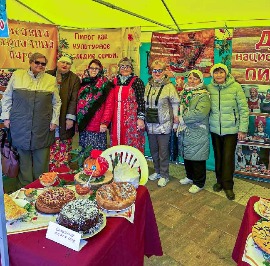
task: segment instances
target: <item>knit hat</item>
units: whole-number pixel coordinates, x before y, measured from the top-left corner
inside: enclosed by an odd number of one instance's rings
[[[224,70],[227,76],[229,72],[227,66],[226,65],[221,63],[216,63],[218,64],[213,65],[210,71],[211,75],[212,76],[213,76],[213,72],[217,69],[220,68]]]
[[[72,64],[73,63],[71,59],[72,58],[70,58],[66,56],[63,56],[59,58],[58,61],[59,62],[66,62]]]
[[[189,74],[196,73],[200,78],[201,82],[205,81],[203,79],[203,73],[201,71],[194,69],[195,70],[191,70],[188,74],[189,77],[191,75]]]

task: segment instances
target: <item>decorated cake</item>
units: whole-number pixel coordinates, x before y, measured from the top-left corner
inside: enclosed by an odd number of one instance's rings
[[[122,163],[118,163],[115,168],[114,171],[114,181],[117,182],[128,182],[132,184],[136,188],[138,187],[139,183],[140,175],[137,167],[135,167],[131,168],[126,162]]]
[[[260,220],[252,227],[252,237],[255,243],[264,251],[269,254],[270,254],[270,221]]]
[[[104,185],[97,190],[96,195],[96,199],[97,203],[100,207],[105,209],[108,210],[121,210],[129,207],[135,202],[136,196],[136,191],[135,187],[131,184],[127,182],[112,182],[112,183]]]
[[[89,231],[89,229],[95,227],[98,223],[100,218],[100,214],[96,203],[87,199],[77,199],[66,204],[61,210],[59,214],[57,219],[57,223],[65,227],[78,232],[82,232],[84,233]]]
[[[61,187],[57,188],[53,187],[55,188],[48,189],[38,196],[36,202],[36,207],[38,211],[45,213],[56,213],[60,212],[60,211],[64,204],[65,204],[75,199],[75,192],[67,188],[66,188]]]
[[[91,182],[90,180],[89,184],[92,189],[96,189],[100,187],[101,185],[106,184],[111,182],[113,178],[112,172],[108,171],[109,165],[108,161],[103,157],[99,155],[103,152],[99,150],[92,150],[90,155],[84,162],[84,166],[83,171],[80,172],[75,175],[74,179],[76,183],[77,184],[81,184],[83,187],[91,177]]]

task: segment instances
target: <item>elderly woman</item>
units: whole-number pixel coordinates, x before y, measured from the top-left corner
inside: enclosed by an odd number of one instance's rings
[[[32,182],[36,179],[43,173],[49,171],[49,162],[50,146],[55,140],[55,130],[59,123],[59,117],[61,105],[61,101],[58,90],[55,77],[44,72],[47,61],[46,57],[39,53],[33,53],[29,60],[30,68],[27,70],[18,70],[14,72],[4,93],[2,100],[2,112],[1,117],[4,121],[4,125],[8,128],[10,128],[12,140],[12,144],[18,151],[20,158],[20,168],[18,176],[19,181],[18,186],[22,187]]]
[[[179,96],[174,86],[165,73],[166,65],[163,61],[155,60],[151,65],[152,76],[146,86],[145,96],[146,106],[146,126],[149,142],[150,151],[153,159],[155,173],[149,176],[150,181],[158,179],[158,186],[163,187],[169,182],[169,142],[170,136],[173,126],[177,128],[178,118]]]
[[[56,140],[51,147],[50,154],[50,170],[54,171],[58,168],[64,166],[68,166],[70,159],[70,152],[72,148],[72,139],[75,134],[76,109],[77,105],[77,99],[78,91],[80,87],[80,80],[78,76],[70,70],[73,62],[68,56],[63,56],[58,60],[56,69],[47,71],[47,73],[57,78],[57,82],[60,96],[62,103],[60,114],[59,123],[59,127],[56,128],[56,135],[55,133]]]
[[[233,181],[233,176],[235,168],[235,151],[237,143],[237,139],[241,141],[245,139],[248,131],[249,115],[249,110],[245,95],[240,84],[235,81],[234,77],[230,74],[226,65],[219,63],[213,66],[210,71],[213,78],[211,82],[207,87],[211,97],[210,128],[215,159],[215,170],[217,182],[213,187],[214,191],[218,192],[223,189],[226,195],[229,200],[235,200],[235,195],[233,189],[234,182]]]
[[[181,185],[193,184],[189,189],[189,193],[196,193],[203,189],[206,179],[206,161],[209,156],[209,123],[210,101],[209,94],[203,84],[203,74],[198,70],[193,70],[189,72],[187,82],[184,86],[183,92],[181,96],[180,107],[179,128],[178,126],[179,135],[178,139],[179,143],[179,153],[184,159],[184,164],[186,173],[186,177],[180,180]]]
[[[85,72],[87,73],[87,77],[83,78],[80,90],[78,95],[77,116],[79,135],[79,144],[83,150],[88,146],[91,145],[93,149],[105,150],[107,147],[107,128],[111,121],[114,107],[114,102],[113,85],[103,74],[103,67],[100,61],[96,59],[94,59],[89,63],[88,68]]]
[[[143,81],[139,78],[133,73],[133,66],[131,60],[125,57],[119,61],[118,68],[119,66],[119,73],[114,80],[115,88],[114,92],[115,98],[114,113],[112,121],[111,136],[111,146],[122,145],[127,145],[132,146],[138,149],[144,154],[144,145],[145,141],[144,136],[144,116],[145,110],[144,95],[145,87]]]

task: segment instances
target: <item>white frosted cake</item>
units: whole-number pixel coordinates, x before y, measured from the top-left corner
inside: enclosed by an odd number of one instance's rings
[[[139,183],[140,175],[137,167],[135,167],[131,168],[127,163],[118,163],[114,170],[114,181],[117,182],[126,182],[130,183],[136,188],[138,187]]]

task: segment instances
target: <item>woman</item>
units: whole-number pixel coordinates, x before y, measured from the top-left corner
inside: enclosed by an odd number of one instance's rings
[[[178,128],[179,134],[178,141],[179,139],[179,150],[181,155],[184,159],[184,164],[186,172],[186,177],[180,180],[181,185],[193,184],[189,189],[189,193],[196,193],[202,190],[205,184],[206,178],[206,161],[209,156],[209,123],[210,101],[209,94],[203,84],[203,74],[198,70],[193,70],[189,72],[187,82],[184,86],[183,92],[181,96],[180,106],[181,114],[180,112],[179,123],[180,123]]]
[[[119,66],[119,73],[114,80],[115,88],[115,98],[114,113],[112,121],[111,140],[111,146],[122,145],[128,145],[134,147],[138,149],[144,154],[144,145],[145,141],[144,136],[144,116],[145,110],[144,95],[145,87],[141,79],[134,75],[133,70],[133,66],[131,60],[126,57],[119,61],[118,68]]]
[[[14,72],[3,95],[2,102],[2,110],[1,119],[3,119],[5,127],[10,128],[12,140],[12,144],[18,151],[20,159],[20,168],[18,176],[18,188],[22,187],[38,179],[41,174],[49,171],[49,164],[50,146],[55,140],[55,130],[59,123],[59,117],[61,105],[61,101],[56,83],[56,78],[44,72],[47,63],[47,59],[43,54],[37,53],[33,53],[29,60],[30,68],[27,70],[18,70]]]
[[[233,176],[235,168],[235,151],[237,143],[237,139],[241,141],[245,139],[248,131],[249,115],[249,110],[245,95],[240,84],[235,81],[234,77],[230,74],[226,65],[219,63],[213,66],[210,71],[213,78],[211,82],[207,87],[211,98],[210,128],[215,160],[215,168],[217,183],[213,186],[213,190],[217,192],[224,190],[226,195],[229,200],[235,200],[235,195],[233,191]]]
[[[92,149],[96,149],[103,150],[107,149],[107,128],[111,121],[114,107],[114,102],[113,85],[103,74],[103,67],[100,61],[94,58],[89,64],[87,71],[86,69],[87,76],[82,81],[81,87],[78,94],[77,118],[79,133],[79,143],[83,151],[87,146],[91,145]]]
[[[167,75],[165,75],[166,63],[155,59],[151,65],[152,76],[146,86],[145,96],[146,106],[146,125],[148,136],[150,150],[153,160],[155,173],[149,176],[149,180],[154,180],[158,179],[158,186],[164,187],[169,181],[169,140],[173,125],[177,127],[178,121],[178,116],[179,96],[174,86]]]
[[[63,56],[58,60],[56,69],[47,71],[47,73],[57,78],[57,82],[60,96],[62,103],[60,114],[59,123],[59,127],[56,128],[56,140],[50,149],[50,171],[56,171],[56,169],[63,166],[68,167],[68,163],[70,162],[70,152],[72,148],[72,139],[75,134],[76,109],[77,105],[77,99],[78,91],[80,87],[80,80],[78,76],[70,70],[73,62],[69,57]]]

